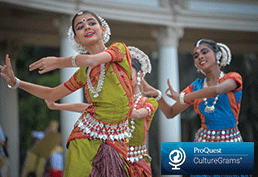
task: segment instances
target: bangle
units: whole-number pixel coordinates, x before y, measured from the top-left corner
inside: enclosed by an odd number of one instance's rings
[[[9,88],[13,89],[13,90],[18,88],[19,84],[20,84],[20,80],[19,79],[15,77],[16,81],[14,86],[9,86],[11,85],[7,84]]]
[[[180,93],[179,99],[181,104],[185,104],[184,98],[185,94],[183,91],[182,93]]]
[[[154,98],[157,102],[158,101],[161,99],[162,95],[162,94],[160,90],[156,90],[158,91],[158,96]]]
[[[72,63],[73,67],[79,67],[76,65],[75,58],[76,60],[76,56],[73,56],[72,59]]]

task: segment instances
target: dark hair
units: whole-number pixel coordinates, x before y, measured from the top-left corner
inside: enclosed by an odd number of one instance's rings
[[[141,72],[141,64],[136,58],[132,57],[132,67],[136,70],[137,74],[140,70]]]
[[[102,26],[102,22],[101,21],[96,14],[90,11],[84,10],[80,10],[82,11],[77,12],[74,16],[72,20],[72,28],[74,35],[76,35],[74,27],[74,22],[76,17],[81,15],[84,14],[90,14],[95,18],[96,18],[98,22],[100,25],[101,26]]]
[[[212,49],[214,53],[218,53],[216,52],[221,51],[220,48],[215,41],[208,39],[202,39],[198,41],[197,41],[194,46],[195,47],[196,47],[198,43],[198,45],[203,44],[207,44],[209,47],[210,48]]]

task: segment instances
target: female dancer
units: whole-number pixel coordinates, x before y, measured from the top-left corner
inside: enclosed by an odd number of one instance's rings
[[[0,66],[2,72],[1,75],[6,80],[9,87],[14,88],[18,87],[40,98],[55,101],[85,86],[85,95],[90,105],[76,123],[74,128],[67,142],[68,150],[65,167],[64,176],[71,176],[75,177],[88,176],[128,176],[127,151],[127,144],[131,134],[128,124],[128,119],[133,109],[133,91],[131,73],[131,56],[125,44],[120,42],[116,42],[106,49],[104,44],[109,38],[110,32],[107,23],[93,13],[88,11],[81,11],[74,16],[72,22],[72,26],[69,31],[70,41],[75,40],[74,44],[74,48],[80,50],[81,53],[89,52],[90,55],[81,54],[73,57],[46,57],[34,63],[30,66],[30,70],[40,69],[39,73],[43,73],[58,68],[70,67],[75,66],[81,67],[68,81],[54,88],[45,87],[29,83],[15,78],[11,65],[9,55],[6,56],[6,66]]]
[[[156,100],[152,98],[143,97],[140,91],[139,87],[141,79],[144,78],[145,74],[151,72],[151,64],[147,55],[137,48],[128,46],[128,48],[132,56],[132,74],[134,97],[134,109],[131,116],[129,120],[130,127],[132,127],[132,137],[129,141],[128,146],[128,155],[127,159],[130,164],[130,176],[152,176],[150,164],[150,158],[147,153],[146,140],[147,136],[155,111],[157,110],[158,104]],[[84,112],[85,108],[89,106],[89,104],[85,103],[64,104],[60,104],[46,100],[45,100],[47,105],[50,109],[59,110],[65,110],[77,112]]]
[[[213,40],[200,39],[195,45],[193,51],[193,55],[195,66],[207,77],[204,79],[197,79],[190,85],[180,93],[175,92],[171,86],[168,79],[168,84],[169,88],[165,91],[167,96],[177,101],[173,106],[169,105],[162,97],[158,102],[160,108],[167,118],[172,118],[188,107],[189,105],[194,104],[194,109],[196,113],[200,115],[201,121],[201,127],[198,131],[193,142],[241,142],[242,140],[240,133],[237,127],[242,93],[242,78],[238,73],[232,72],[225,74],[219,69],[231,63],[231,53],[229,49],[226,45],[212,41]],[[147,95],[156,96],[161,95],[161,92],[147,84],[144,80],[142,83],[142,92]]]

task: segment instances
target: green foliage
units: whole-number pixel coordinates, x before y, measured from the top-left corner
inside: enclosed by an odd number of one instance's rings
[[[44,100],[36,97],[22,90],[19,90],[19,115],[20,137],[20,167],[23,168],[23,161],[26,155],[27,150],[32,146],[31,132],[34,130],[39,131],[44,131],[48,127],[51,120],[57,120],[59,123],[60,116],[60,112],[51,110],[48,108]],[[16,62],[16,76],[22,80],[44,86],[53,87],[58,86],[60,83],[59,71],[55,71],[45,74],[41,75],[36,71],[29,72],[29,65],[41,58],[45,56],[42,55],[50,55],[54,56],[60,54],[58,49],[47,48],[32,46],[24,46],[18,55]]]

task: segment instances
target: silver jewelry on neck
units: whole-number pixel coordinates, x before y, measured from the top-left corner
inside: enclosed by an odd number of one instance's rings
[[[134,106],[134,110],[136,110],[136,107],[141,97],[142,97],[141,94],[139,94],[136,99]]]
[[[95,90],[93,86],[90,78],[90,74],[92,67],[88,67],[87,76],[87,81],[90,92],[92,93],[94,98],[97,98],[99,96],[99,92],[103,89],[102,88],[104,82],[105,72],[105,64],[101,64],[100,67],[101,67],[100,72],[100,76],[98,82],[97,89]]]
[[[141,85],[141,83],[140,72],[138,72],[137,75],[137,85]]]
[[[134,98],[137,98],[142,95],[140,91],[139,93],[133,95]]]
[[[134,109],[132,110],[136,110],[137,105],[142,96],[141,97],[141,93],[137,93],[139,94],[135,94],[134,97],[135,98],[136,98],[134,105]],[[135,128],[135,127],[134,123],[135,125],[134,119],[131,119],[131,127],[130,131],[131,133],[134,132]]]
[[[207,113],[211,113],[215,111],[215,107],[216,103],[218,100],[219,95],[217,95],[214,99],[214,101],[212,105],[213,106],[208,106],[207,98],[204,98],[203,100],[206,107],[205,107],[204,111]],[[206,88],[208,87],[207,82],[207,78],[204,79],[203,87]],[[224,74],[225,73],[221,72],[218,80],[221,79],[224,75]],[[217,80],[217,84],[219,84],[219,83]]]

